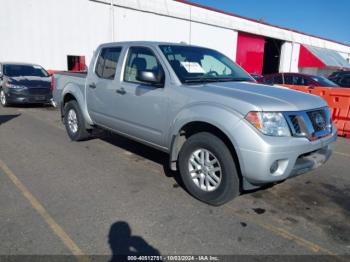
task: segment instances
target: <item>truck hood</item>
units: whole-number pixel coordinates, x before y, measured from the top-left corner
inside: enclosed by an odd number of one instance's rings
[[[267,111],[297,111],[308,110],[327,106],[326,102],[321,98],[317,96],[285,88],[245,82],[222,82],[218,83],[212,83],[194,86],[188,86],[189,88],[193,88],[201,92],[210,93],[214,94],[211,96],[217,102],[221,102],[224,101],[225,105],[235,109],[243,114],[245,114],[250,111],[256,110]],[[229,100],[222,99],[218,101],[216,96],[224,97],[229,97]]]
[[[6,81],[10,84],[22,86],[25,86],[29,88],[50,88],[51,77],[44,77],[26,76],[22,76],[20,77],[9,77]]]

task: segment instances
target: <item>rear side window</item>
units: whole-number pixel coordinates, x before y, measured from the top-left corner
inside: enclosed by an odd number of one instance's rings
[[[95,72],[98,77],[106,79],[113,80],[115,76],[117,65],[120,55],[122,48],[120,47],[112,47],[108,48],[103,48],[97,60],[96,69],[95,67]]]
[[[311,85],[312,83],[312,81],[304,77],[302,77],[302,85]]]
[[[284,78],[285,84],[294,85],[306,85],[307,81],[306,79],[300,76],[292,75],[285,75]]]
[[[281,75],[276,75],[274,78],[274,82],[273,80],[274,84],[283,84],[282,77]]]
[[[288,81],[288,83],[290,83],[292,85],[307,85],[305,84],[306,82],[305,78],[304,78],[300,76],[288,76],[290,77]],[[286,76],[285,78],[285,79],[287,83]]]
[[[282,84],[283,82],[282,83],[282,79],[281,75],[270,75],[272,76],[264,77],[264,81],[262,81],[266,84],[271,85],[278,84]]]
[[[284,75],[284,83],[288,85],[294,85],[294,77],[291,75]]]
[[[271,77],[265,77],[264,81],[262,81],[266,84],[273,85],[274,84],[274,80],[273,76],[269,76]]]
[[[345,78],[344,76],[340,82],[341,85],[345,87],[350,87],[350,76],[345,76]]]

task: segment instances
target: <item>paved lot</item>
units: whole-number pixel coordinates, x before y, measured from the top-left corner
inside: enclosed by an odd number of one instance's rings
[[[167,170],[167,155],[116,135],[104,134],[95,139],[78,143],[70,142],[60,121],[58,112],[52,108],[39,107],[11,108],[0,108],[0,255],[21,254],[118,254],[131,247],[163,254],[303,254],[326,254],[343,261],[350,258],[342,255],[350,255],[350,140],[339,138],[335,154],[325,166],[318,170],[267,189],[243,195],[222,207],[212,207],[195,200],[177,184],[177,175]]]

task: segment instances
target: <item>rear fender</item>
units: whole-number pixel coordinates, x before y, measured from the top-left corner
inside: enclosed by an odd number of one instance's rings
[[[81,90],[77,85],[70,83],[64,87],[62,94],[61,101],[63,101],[67,95],[70,95],[74,97],[78,104],[84,117],[86,125],[87,128],[91,128],[93,124],[93,122],[89,115],[85,101],[85,97]],[[63,117],[64,115],[63,109],[64,107],[64,103],[62,102],[61,105],[61,111]]]

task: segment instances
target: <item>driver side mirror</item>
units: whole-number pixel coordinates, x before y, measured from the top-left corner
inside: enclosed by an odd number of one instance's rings
[[[158,86],[162,86],[164,83],[164,74],[161,70],[161,72],[158,72],[150,70],[144,70],[142,71],[138,71],[137,73],[136,80],[146,83]]]

